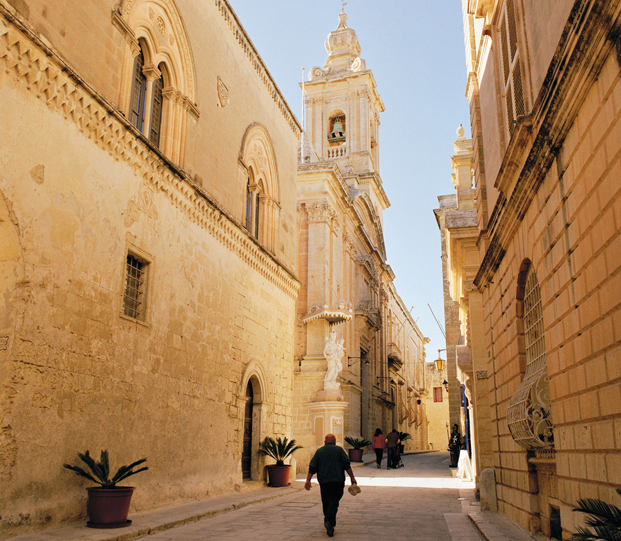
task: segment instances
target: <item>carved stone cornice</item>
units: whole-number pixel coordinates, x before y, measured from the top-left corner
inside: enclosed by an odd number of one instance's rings
[[[322,201],[308,202],[305,203],[305,207],[307,214],[307,219],[309,223],[327,223],[333,231],[338,235],[341,225],[338,214],[326,199]]]
[[[301,127],[263,62],[259,54],[252,43],[234,12],[231,8],[227,0],[213,0],[214,3],[227,25],[229,29],[239,44],[252,66],[267,89],[277,107],[296,136],[301,133]]]
[[[124,162],[152,189],[168,199],[169,203],[189,220],[206,231],[258,273],[292,298],[296,298],[301,284],[276,258],[267,252],[244,230],[242,226],[185,173],[180,170],[144,137],[137,132],[126,119],[30,30],[25,27],[0,4],[0,85],[3,77],[9,77],[45,104],[52,112],[60,114],[96,145],[117,160]]]

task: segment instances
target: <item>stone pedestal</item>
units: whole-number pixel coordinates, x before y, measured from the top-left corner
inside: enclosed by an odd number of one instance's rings
[[[315,443],[318,447],[323,445],[325,434],[330,433],[335,435],[337,444],[343,446],[344,442],[344,413],[349,404],[343,400],[343,396],[340,390],[321,390],[316,395],[314,400],[307,405],[312,417],[313,433],[315,437]]]

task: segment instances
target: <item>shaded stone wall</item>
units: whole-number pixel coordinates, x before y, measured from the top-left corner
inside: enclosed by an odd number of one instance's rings
[[[295,228],[285,220],[273,255],[241,228],[242,188],[221,207],[197,182],[148,145],[95,90],[61,72],[62,60],[42,50],[43,45],[7,11],[0,11],[0,89],[3,168],[0,172],[0,213],[3,237],[0,272],[3,300],[0,347],[0,430],[1,534],[11,534],[85,516],[85,483],[61,467],[64,462],[75,462],[77,452],[109,450],[114,468],[147,455],[149,471],[131,479],[137,487],[132,509],[136,511],[217,494],[242,483],[241,462],[245,385],[252,376],[260,386],[260,426],[255,436],[292,435],[293,323],[298,284],[294,274]],[[208,182],[237,189],[237,156],[245,129],[263,114],[261,104],[273,101],[258,76],[254,83],[255,100],[242,111],[231,111],[236,127],[227,139],[204,130],[187,144],[214,154],[235,147],[231,163],[223,152],[223,168],[211,170]],[[295,133],[282,115],[266,121],[268,132],[286,134],[275,136],[283,216],[294,216]],[[123,316],[126,256],[129,250],[148,261],[145,322]],[[253,455],[255,477],[260,478],[262,461]],[[229,47],[238,47],[238,41],[227,28]],[[209,119],[207,100],[198,126]],[[239,63],[247,61],[242,50],[235,54]],[[73,32],[79,21],[66,19]],[[240,65],[238,77],[247,69]]]
[[[493,166],[479,171],[499,192],[486,224],[479,200],[481,268],[474,282],[482,296],[490,394],[492,431],[499,509],[527,529],[551,534],[559,513],[564,537],[575,530],[581,518],[571,511],[579,498],[598,498],[617,505],[621,502],[614,490],[620,483],[621,377],[619,355],[621,351],[620,238],[621,217],[619,176],[621,99],[620,66],[615,43],[608,31],[619,26],[619,2],[558,2],[553,6],[527,6],[516,14],[519,32],[527,32],[531,63],[524,69],[527,115],[517,119],[511,133],[506,127],[504,143],[489,126],[489,119],[498,116],[499,97],[488,82],[499,69],[493,43],[480,33],[480,54],[473,55],[468,88],[476,156],[489,158]],[[507,406],[525,376],[525,345],[518,304],[518,273],[528,265],[536,271],[541,293],[555,452],[544,453],[516,445],[507,425]],[[542,28],[541,10],[551,9],[563,17],[563,30],[558,19]],[[469,21],[476,25],[476,18],[491,16],[483,11]],[[506,119],[496,118],[501,127]]]

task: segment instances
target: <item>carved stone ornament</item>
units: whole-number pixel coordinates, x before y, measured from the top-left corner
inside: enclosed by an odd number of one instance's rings
[[[126,227],[130,227],[139,219],[141,212],[156,222],[158,219],[158,213],[154,201],[154,195],[152,191],[148,189],[142,189],[137,198],[135,196],[129,200],[126,210],[124,220],[124,224]]]
[[[0,336],[0,351],[5,351],[8,349],[9,337],[10,336]]]
[[[228,89],[219,76],[217,78],[217,87],[219,103],[222,108],[229,104],[229,99],[230,93]]]

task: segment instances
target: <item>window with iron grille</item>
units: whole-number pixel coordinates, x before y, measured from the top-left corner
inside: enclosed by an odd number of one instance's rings
[[[502,64],[502,87],[504,107],[509,135],[513,134],[515,123],[518,117],[526,114],[526,104],[523,89],[519,52],[514,0],[507,0],[502,15],[499,29],[500,33],[500,49]]]
[[[443,400],[442,387],[434,387],[433,390],[433,402],[443,402]]]
[[[132,254],[128,254],[126,263],[125,286],[123,300],[123,314],[129,317],[141,321],[145,321],[146,305],[146,274],[148,263],[139,259]]]

